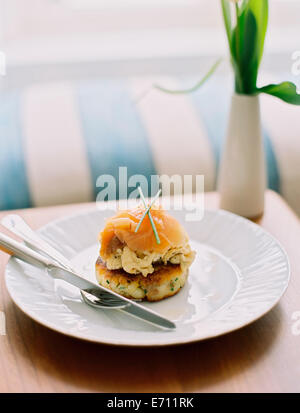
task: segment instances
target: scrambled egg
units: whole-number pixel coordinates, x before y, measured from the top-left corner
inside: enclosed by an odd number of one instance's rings
[[[155,269],[153,265],[161,263],[165,265],[169,263],[174,264],[179,264],[182,271],[187,270],[194,260],[195,252],[191,250],[190,246],[187,242],[184,246],[178,247],[171,247],[163,254],[156,252],[137,252],[133,251],[126,246],[122,249],[118,249],[105,260],[105,262],[107,269],[112,270],[122,269],[130,274],[142,274],[145,278],[149,274],[153,273]]]

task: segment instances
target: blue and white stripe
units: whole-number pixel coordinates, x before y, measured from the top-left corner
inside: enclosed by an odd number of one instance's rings
[[[99,175],[108,173],[117,178],[119,166],[127,166],[129,175],[142,174],[149,178],[154,174],[205,174],[205,190],[214,190],[228,115],[232,86],[229,78],[215,76],[198,91],[190,95],[169,95],[150,88],[154,81],[172,88],[178,88],[185,84],[193,84],[194,79],[184,80],[167,78],[102,79],[76,83],[57,83],[32,85],[22,91],[2,94],[0,104],[0,209],[22,208],[94,200],[97,194],[96,181]],[[291,205],[300,213],[300,190],[298,186],[300,175],[300,137],[299,108],[284,104],[277,99],[261,96],[265,151],[268,168],[268,183],[270,188],[281,192]]]
[[[156,167],[159,174],[166,174],[171,176],[177,174],[181,175],[188,174],[201,174],[205,175],[205,189],[208,191],[214,189],[215,169],[215,160],[213,154],[202,119],[197,114],[196,110],[188,96],[184,95],[174,95],[166,94],[151,88],[154,80],[148,79],[136,79],[131,81],[132,96],[139,97],[142,91],[149,91],[143,98],[137,102],[136,108],[140,114],[144,126],[148,132],[149,140]],[[169,87],[176,89],[179,85],[174,78],[170,83],[170,78],[168,81]],[[164,85],[164,78],[155,80]]]
[[[23,94],[23,108],[21,113],[24,138],[24,158],[26,163],[32,201],[34,206],[42,206],[53,204],[88,201],[92,199],[93,189],[89,163],[86,153],[86,147],[81,130],[81,125],[79,113],[75,100],[74,89],[69,85],[56,84],[44,86],[37,85],[30,88]]]
[[[149,139],[147,131],[144,127],[141,118],[132,101],[129,88],[128,83],[123,80],[114,79],[96,83],[92,82],[81,84],[76,88],[76,97],[79,110],[83,134],[90,166],[93,183],[96,182],[98,175],[107,174],[114,176],[118,183],[118,170],[119,166],[127,166],[128,177],[135,174],[143,174],[148,178],[156,173],[154,163],[149,145]],[[94,184],[94,196],[96,196],[96,188]]]
[[[26,208],[32,205],[29,186],[29,182],[27,178],[27,173],[23,147],[24,143],[22,126],[20,117],[21,109],[21,98],[18,92],[13,93],[2,94],[0,101],[0,209],[21,208]]]

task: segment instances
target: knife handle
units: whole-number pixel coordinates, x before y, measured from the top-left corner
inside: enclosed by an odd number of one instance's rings
[[[70,262],[59,252],[54,248],[30,227],[24,220],[21,216],[14,214],[8,214],[1,220],[1,224],[17,235],[20,238],[24,241],[26,245],[39,253],[46,254],[48,259],[49,258],[53,260],[60,266],[64,267],[67,269],[72,270]]]
[[[23,244],[4,234],[0,232],[0,249],[7,254],[12,255],[30,264],[35,265],[40,267],[44,267],[44,266],[48,267],[54,264],[52,261],[40,254],[34,251]]]

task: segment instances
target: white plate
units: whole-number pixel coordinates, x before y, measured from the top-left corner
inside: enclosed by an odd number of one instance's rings
[[[277,303],[287,287],[289,280],[289,262],[286,253],[276,240],[259,226],[249,221],[224,211],[206,211],[203,220],[199,222],[183,222],[183,211],[175,211],[171,213],[183,223],[190,236],[192,247],[197,250],[197,257],[190,270],[188,281],[184,288],[175,296],[156,303],[145,303],[146,306],[169,318],[175,322],[178,327],[173,331],[163,331],[115,310],[99,310],[91,308],[82,302],[78,290],[62,281],[54,281],[46,272],[24,263],[14,258],[10,259],[6,269],[6,284],[13,301],[31,318],[52,329],[71,336],[95,342],[119,345],[138,346],[155,346],[186,343],[213,337],[238,329],[261,317]],[[94,266],[98,253],[97,236],[99,231],[104,225],[104,219],[112,213],[96,210],[91,212],[65,218],[51,223],[41,229],[40,233],[46,237],[89,278],[95,282]]]

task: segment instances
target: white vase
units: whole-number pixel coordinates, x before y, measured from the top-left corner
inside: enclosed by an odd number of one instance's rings
[[[264,194],[266,186],[266,171],[261,126],[260,113],[259,96],[251,96],[234,94],[232,97],[230,113],[226,139],[220,166],[218,185],[220,196],[220,207],[247,218],[253,219],[262,215],[264,210]]]

